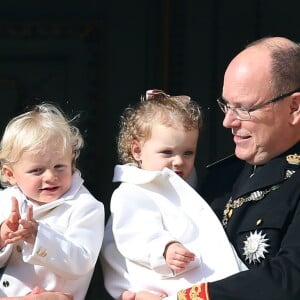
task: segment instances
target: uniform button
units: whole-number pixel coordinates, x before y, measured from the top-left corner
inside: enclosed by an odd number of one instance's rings
[[[4,282],[3,280],[3,285],[4,287],[8,287],[9,285],[9,281],[5,280]]]
[[[263,221],[261,220],[263,219],[258,219],[256,222],[257,227],[258,226],[261,225]]]
[[[19,245],[18,244],[16,248],[17,252],[21,253],[19,252],[22,252],[22,247]]]
[[[44,257],[47,256],[47,253],[45,249],[38,249],[38,251],[36,252],[38,256]]]

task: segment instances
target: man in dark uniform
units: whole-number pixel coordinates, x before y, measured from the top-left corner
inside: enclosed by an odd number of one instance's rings
[[[300,294],[300,141],[300,45],[282,37],[268,37],[250,44],[231,61],[225,73],[222,95],[217,101],[224,114],[223,127],[231,129],[235,146],[235,155],[209,166],[207,180],[203,182],[200,193],[211,205],[219,217],[230,240],[242,261],[247,265],[249,269],[215,282],[204,282],[178,292],[177,300],[300,300]],[[151,294],[124,292],[122,300],[140,299],[146,300],[162,298]]]
[[[210,203],[222,222],[229,238],[243,262],[248,266],[248,270],[215,282],[200,284],[178,292],[178,299],[183,300],[191,299],[230,300],[300,300],[300,240],[299,236],[300,224],[300,66],[300,45],[283,38],[274,37],[262,39],[251,44],[234,58],[226,70],[222,95],[217,101],[225,116],[222,126],[231,129],[236,147],[235,155],[210,166],[207,179],[203,184],[202,194]]]

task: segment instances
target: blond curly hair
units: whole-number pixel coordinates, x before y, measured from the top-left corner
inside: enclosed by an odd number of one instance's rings
[[[148,140],[151,136],[151,132],[153,124],[158,123],[172,127],[182,127],[188,131],[196,129],[200,130],[202,127],[202,115],[200,107],[196,102],[191,100],[186,96],[169,96],[163,92],[153,96],[147,100],[146,97],[141,97],[141,101],[134,105],[126,108],[120,118],[120,130],[117,139],[117,148],[119,161],[123,164],[128,163],[137,163],[132,154],[131,149],[132,142],[135,140],[144,141]]]

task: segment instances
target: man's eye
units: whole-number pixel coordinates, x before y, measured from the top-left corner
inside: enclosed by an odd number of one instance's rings
[[[241,107],[236,109],[243,112],[247,112],[251,109],[247,108]]]

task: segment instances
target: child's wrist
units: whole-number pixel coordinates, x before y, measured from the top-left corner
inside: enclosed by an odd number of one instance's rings
[[[3,222],[0,226],[0,250],[2,250],[5,246],[5,235],[4,230],[2,224],[3,226]]]
[[[2,251],[5,247],[6,246],[4,242],[3,242],[1,238],[0,243],[0,251]]]

